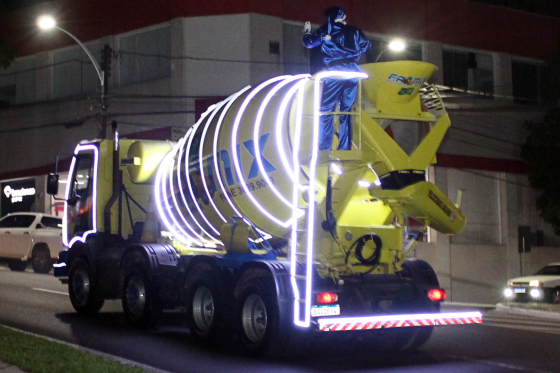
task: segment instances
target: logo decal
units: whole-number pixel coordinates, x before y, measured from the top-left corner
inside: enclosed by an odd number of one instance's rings
[[[398,95],[411,95],[413,92],[415,88],[411,87],[403,87],[398,93]]]
[[[428,197],[448,216],[451,222],[455,221],[456,216],[454,212],[442,201],[441,200],[433,191],[429,191]]]
[[[389,83],[401,86],[416,86],[416,87],[420,86],[424,83],[426,79],[424,78],[418,78],[401,76],[396,74],[390,74],[387,80]]]

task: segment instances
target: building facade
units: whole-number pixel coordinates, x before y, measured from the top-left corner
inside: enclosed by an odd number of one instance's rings
[[[0,16],[0,36],[17,50],[17,60],[6,70],[0,70],[0,180],[18,184],[35,179],[36,202],[22,208],[56,213],[57,204],[44,194],[45,174],[54,171],[54,158],[66,159],[79,140],[100,137],[100,81],[87,55],[71,38],[57,30],[42,32],[35,27],[35,19],[45,12],[57,18],[59,26],[77,36],[101,63],[101,51],[107,44],[111,49],[108,106],[109,121],[117,120],[122,135],[142,133],[173,140],[180,138],[207,106],[241,89],[277,75],[317,71],[321,66],[316,52],[301,47],[302,23],[310,19],[315,27],[323,23],[322,12],[334,3],[323,1],[232,2],[221,0],[193,4],[183,1],[122,0],[117,6],[106,0],[57,0]],[[462,194],[461,207],[469,221],[463,232],[452,237],[432,232],[413,254],[431,262],[453,301],[495,303],[501,299],[501,292],[507,278],[530,272],[547,262],[560,259],[560,240],[539,217],[534,204],[538,192],[530,188],[519,154],[526,135],[523,125],[526,120],[541,120],[546,107],[546,78],[544,60],[560,55],[560,19],[462,0],[353,0],[337,2],[347,10],[349,23],[361,27],[375,46],[362,62],[373,62],[392,37],[403,37],[409,45],[403,55],[383,54],[383,60],[398,59],[424,60],[440,67],[430,82],[439,85],[453,124],[438,153],[438,163],[428,171],[428,177],[453,199]],[[518,254],[519,226],[538,238],[531,252]]]

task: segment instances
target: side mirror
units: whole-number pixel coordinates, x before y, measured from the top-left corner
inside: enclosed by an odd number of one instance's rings
[[[49,174],[47,177],[47,194],[51,195],[55,195],[58,194],[59,180],[59,175],[57,174]]]

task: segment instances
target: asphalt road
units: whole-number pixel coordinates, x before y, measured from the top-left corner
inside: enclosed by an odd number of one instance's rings
[[[550,320],[536,320],[523,317],[509,316],[487,311],[485,325],[449,326],[436,328],[431,340],[420,350],[414,352],[380,353],[351,341],[324,343],[318,339],[307,340],[297,346],[298,354],[280,359],[256,359],[243,357],[231,352],[197,345],[182,322],[180,313],[170,314],[155,330],[140,330],[133,328],[126,322],[119,301],[107,301],[100,314],[94,317],[86,318],[79,316],[74,312],[67,295],[67,287],[50,275],[39,275],[28,270],[23,273],[10,272],[6,266],[0,263],[0,324],[39,334],[114,355],[170,372],[271,372],[519,372],[560,372],[557,356],[560,339],[560,323]]]

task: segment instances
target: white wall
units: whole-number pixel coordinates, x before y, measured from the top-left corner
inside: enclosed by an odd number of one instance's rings
[[[184,35],[185,45],[185,65],[187,88],[186,95],[213,96],[219,96],[228,95],[251,83],[250,73],[251,41],[250,29],[251,21],[251,14],[241,14],[239,15],[232,15],[188,18],[185,23]],[[223,30],[217,36],[216,29]]]

